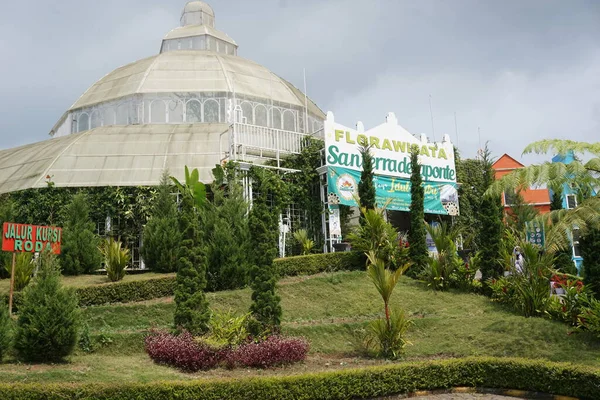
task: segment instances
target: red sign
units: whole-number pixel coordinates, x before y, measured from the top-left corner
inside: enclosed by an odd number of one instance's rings
[[[57,227],[40,226],[9,223],[4,223],[2,237],[2,251],[11,252],[41,252],[48,248],[56,254],[60,254],[62,235],[62,229]]]

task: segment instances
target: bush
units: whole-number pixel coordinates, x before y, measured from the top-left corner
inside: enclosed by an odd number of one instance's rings
[[[194,337],[187,331],[183,331],[180,335],[174,335],[164,332],[152,332],[145,340],[145,349],[151,359],[157,363],[167,365],[178,368],[186,372],[196,372],[202,370],[207,370],[216,367],[219,362],[223,359],[222,351],[212,348],[206,344],[196,341]]]
[[[232,400],[261,399],[325,399],[332,400],[377,398],[434,389],[440,390],[458,387],[475,387],[523,390],[588,399],[597,399],[600,388],[600,373],[595,369],[564,364],[522,359],[470,358],[423,362],[414,362],[359,369],[281,377],[263,377],[234,380],[193,380],[174,382],[133,383],[76,385],[71,383],[59,384],[0,384],[0,398],[8,400],[54,400],[71,399],[120,400],[128,399],[183,400],[225,399]]]
[[[77,334],[79,323],[79,311],[77,305],[77,298],[73,290],[61,287],[59,269],[56,257],[48,252],[40,254],[38,274],[31,285],[24,292],[17,323],[15,346],[19,357],[27,361],[38,361],[42,362],[55,361],[61,361],[72,352],[77,342]]]
[[[227,364],[230,368],[238,366],[254,368],[265,368],[291,364],[303,361],[305,360],[310,347],[306,340],[298,338],[288,338],[276,336],[272,336],[263,341],[257,342],[252,342],[241,346],[236,349],[232,350],[227,358]]]
[[[101,247],[101,251],[104,257],[106,270],[108,278],[113,282],[116,282],[122,280],[126,274],[127,266],[131,258],[129,249],[123,249],[120,241],[115,241],[112,237],[105,240]]]
[[[280,277],[291,276],[312,275],[324,272],[329,272],[355,270],[364,270],[366,258],[363,254],[356,252],[340,252],[338,253],[316,254],[310,255],[284,258],[274,260],[274,265],[277,272]]]
[[[34,272],[35,268],[35,264],[32,259],[32,253],[20,253],[16,255],[15,265],[14,288],[15,291],[20,291],[24,289],[29,283]],[[12,260],[5,264],[5,268],[10,277],[12,270]]]
[[[249,338],[248,327],[248,322],[251,314],[247,314],[242,316],[237,316],[233,311],[223,312],[224,313],[216,312],[212,313],[209,323],[210,326],[208,335],[204,337],[204,342],[208,344],[220,347],[226,346],[231,347],[237,346],[245,342]]]
[[[156,279],[128,282],[123,282],[98,286],[93,286],[76,289],[76,293],[79,299],[79,305],[83,307],[88,306],[102,305],[114,303],[121,303],[136,302],[171,296],[173,296],[176,284],[176,277],[165,277]]]
[[[60,256],[63,273],[69,275],[78,275],[82,273],[92,273],[100,267],[102,260],[101,255],[98,249],[99,241],[98,237],[94,232],[94,224],[91,220],[89,214],[88,200],[85,194],[79,193],[74,196],[69,204],[64,210],[64,217],[65,221],[64,226],[62,252]]]
[[[0,363],[9,350],[11,346],[12,342],[12,328],[13,322],[9,315],[8,309],[8,305],[2,301],[0,301]]]

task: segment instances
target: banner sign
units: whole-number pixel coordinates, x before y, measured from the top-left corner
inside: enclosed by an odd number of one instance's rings
[[[410,211],[411,203],[411,184],[410,180],[375,175],[374,184],[376,191],[376,202],[381,206],[389,202],[387,209],[398,211]],[[358,194],[358,184],[361,172],[342,168],[328,168],[328,202],[332,205],[340,204],[350,206],[357,206],[355,198]],[[424,199],[424,212],[429,214],[450,215],[458,215],[458,195],[456,183],[424,182],[423,185],[425,194]]]
[[[388,210],[410,211],[411,200],[410,187],[411,166],[410,157],[411,146],[415,145],[419,147],[420,153],[419,159],[425,194],[425,213],[458,216],[459,210],[454,153],[454,147],[446,134],[442,143],[431,143],[424,137],[419,140],[399,125],[393,113],[388,114],[386,123],[365,132],[359,125],[359,130],[354,130],[334,122],[333,113],[328,113],[325,128],[326,163],[328,167],[328,199],[330,204],[341,204],[349,206],[357,206],[355,198],[358,194],[358,184],[362,167],[362,158],[359,151],[359,145],[371,145],[374,161],[374,183],[376,190],[376,201],[379,206],[389,203]]]
[[[56,254],[60,254],[62,235],[62,229],[57,227],[40,226],[9,223],[4,223],[2,237],[2,251],[11,252],[41,252],[47,248]]]

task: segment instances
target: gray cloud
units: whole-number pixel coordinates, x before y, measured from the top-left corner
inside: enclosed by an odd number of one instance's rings
[[[301,88],[303,84],[303,67],[307,71],[309,95],[325,110],[334,111],[337,120],[349,126],[362,119],[368,128],[383,122],[386,112],[395,111],[401,124],[414,133],[431,133],[428,96],[432,95],[437,137],[446,132],[454,136],[454,111],[458,117],[461,152],[472,157],[478,146],[477,127],[481,127],[483,140],[490,140],[496,156],[508,151],[517,157],[528,142],[541,138],[557,137],[596,141],[600,132],[600,4],[595,1],[530,0],[526,1],[431,0],[409,1],[387,0],[309,0],[213,1],[218,26],[240,44],[240,55],[263,64]],[[52,2],[32,0],[3,5],[0,27],[0,149],[43,139],[62,113],[95,81],[119,66],[157,53],[163,36],[178,23],[184,0],[73,1]]]

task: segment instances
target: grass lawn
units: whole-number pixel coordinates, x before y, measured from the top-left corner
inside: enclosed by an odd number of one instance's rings
[[[112,283],[106,275],[82,275],[78,276],[62,276],[62,280],[65,285],[70,287],[77,288],[89,286],[94,286]],[[153,279],[172,276],[176,276],[174,273],[170,274],[150,273],[142,273],[126,275],[121,282],[127,282],[148,280]],[[2,279],[0,282],[0,294],[8,294],[10,286],[10,279]]]
[[[378,294],[363,272],[345,272],[311,277],[286,278],[280,282],[279,293],[282,299],[284,333],[292,335],[303,335],[311,341],[311,359],[304,365],[270,371],[232,371],[219,370],[191,375],[182,374],[171,369],[154,365],[144,353],[142,340],[144,332],[151,327],[166,328],[171,326],[174,304],[170,298],[131,304],[91,307],[84,310],[83,315],[92,335],[106,343],[92,355],[76,354],[71,363],[57,366],[30,366],[15,364],[0,365],[0,381],[46,381],[65,380],[69,382],[126,381],[135,380],[144,382],[157,379],[183,379],[221,376],[226,377],[303,372],[313,370],[375,364],[380,362],[361,358],[358,344],[360,334],[368,321],[380,315],[382,303]],[[570,334],[568,327],[562,323],[536,318],[523,318],[478,295],[454,293],[434,293],[418,282],[403,277],[396,289],[392,302],[408,311],[414,322],[407,339],[413,344],[406,348],[406,360],[485,355],[489,356],[539,358],[583,364],[600,368],[600,341],[582,333]],[[247,289],[206,294],[214,309],[247,312],[250,302],[250,291]]]

